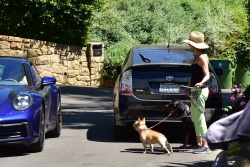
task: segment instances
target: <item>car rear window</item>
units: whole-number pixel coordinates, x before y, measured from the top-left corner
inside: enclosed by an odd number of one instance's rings
[[[179,50],[175,49],[177,50],[158,49],[153,49],[141,50],[139,49],[135,51],[133,55],[133,63],[134,65],[138,64],[151,63],[157,63],[157,64],[161,63],[165,64],[166,63],[174,63],[183,64],[181,63],[190,64],[193,60],[193,53],[187,50],[182,50],[184,49]],[[142,60],[145,58],[147,61]]]

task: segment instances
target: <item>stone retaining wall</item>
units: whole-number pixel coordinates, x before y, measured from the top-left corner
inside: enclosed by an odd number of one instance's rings
[[[57,80],[57,84],[63,84],[79,86],[98,87],[103,83],[102,79],[101,72],[103,68],[104,60],[103,44],[99,43],[88,43],[87,47],[83,47],[67,45],[59,44],[51,42],[9,36],[0,35],[0,56],[8,56],[21,57],[29,59],[36,67],[41,76],[54,76]]]

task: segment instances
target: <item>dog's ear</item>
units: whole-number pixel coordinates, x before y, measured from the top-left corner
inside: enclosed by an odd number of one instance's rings
[[[142,121],[145,122],[145,116]]]
[[[138,123],[140,123],[140,117],[138,117]]]

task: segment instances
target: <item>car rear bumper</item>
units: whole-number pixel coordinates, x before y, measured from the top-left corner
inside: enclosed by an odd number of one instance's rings
[[[147,121],[153,123],[157,123],[161,121],[166,122],[181,122],[181,120],[177,117],[173,115],[169,116],[170,112],[166,110],[165,105],[169,103],[172,100],[147,100],[149,101],[139,99],[134,96],[128,95],[120,95],[119,97],[119,101],[114,101],[114,113],[114,117],[115,125],[121,126],[125,126],[129,124],[133,124],[138,118],[138,117],[142,118],[145,117]],[[213,98],[208,101],[208,106],[206,105],[205,115],[207,123],[209,125],[213,122],[219,117],[219,113],[221,113],[221,105],[220,98],[219,96],[217,97],[211,97]],[[185,100],[184,102],[190,106],[190,100]],[[216,103],[211,103],[210,101],[216,101]]]

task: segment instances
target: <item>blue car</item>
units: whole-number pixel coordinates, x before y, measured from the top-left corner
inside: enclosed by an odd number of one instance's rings
[[[41,78],[34,65],[29,61],[27,59],[14,57],[6,57],[0,56],[0,145],[15,144],[21,144],[26,146],[31,149],[32,152],[41,152],[44,147],[45,135],[48,137],[59,137],[61,133],[62,124],[61,101],[61,92],[59,86],[56,85],[56,79],[53,77],[45,77]]]

